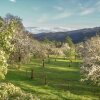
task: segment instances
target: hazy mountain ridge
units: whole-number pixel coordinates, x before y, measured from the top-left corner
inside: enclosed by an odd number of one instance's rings
[[[100,27],[96,27],[94,28],[88,28],[76,30],[69,31],[59,32],[42,32],[37,34],[33,34],[33,36],[35,39],[42,40],[46,37],[50,40],[63,41],[64,41],[67,36],[70,36],[72,39],[74,43],[78,43],[84,41],[87,37],[87,39],[96,35],[97,32],[100,32]]]
[[[72,28],[58,27],[50,27],[52,28],[46,27],[26,27],[26,31],[27,30],[32,33],[35,34],[44,33],[57,32],[65,32],[73,30]]]

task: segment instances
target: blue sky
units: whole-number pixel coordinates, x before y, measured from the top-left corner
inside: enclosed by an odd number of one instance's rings
[[[74,28],[76,29],[77,28],[94,27],[100,26],[100,0],[0,0],[0,16],[4,16],[8,13],[10,13],[14,15],[16,15],[23,19],[23,22],[24,26],[31,26],[36,27],[34,26],[45,27],[58,27],[58,26]]]

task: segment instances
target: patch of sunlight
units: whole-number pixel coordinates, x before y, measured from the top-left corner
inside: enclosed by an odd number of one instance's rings
[[[79,71],[79,69],[71,68],[65,67],[67,68],[63,67],[58,66],[60,67],[54,67],[50,66],[49,68],[62,71]]]
[[[69,100],[99,100],[98,98],[94,97],[95,98],[93,99],[93,97],[92,97],[88,95],[84,95],[84,96],[71,93],[73,92],[68,91],[64,92],[61,92],[61,95],[66,98],[66,96]]]
[[[20,82],[20,85],[24,87],[27,87],[29,89],[33,90],[33,91],[45,94],[51,95],[52,93],[51,94],[52,90],[55,91],[52,89],[48,86],[34,86],[34,84],[32,85],[26,83]],[[48,88],[49,88],[49,89],[48,90]]]
[[[78,62],[82,63],[84,61],[80,60],[76,59],[77,60],[72,60],[72,62]],[[58,59],[56,60],[59,61],[70,62],[70,60]]]

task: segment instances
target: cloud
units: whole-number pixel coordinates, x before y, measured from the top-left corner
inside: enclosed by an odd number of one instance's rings
[[[53,6],[55,7],[52,7],[58,11],[63,11],[65,9],[63,7],[59,6]]]
[[[61,13],[57,15],[54,17],[52,18],[55,20],[57,20],[67,18],[71,16],[72,14],[73,13],[64,12],[62,13]]]
[[[91,5],[87,4],[89,5],[84,5],[81,3],[79,3],[79,6],[81,10],[80,15],[83,16],[95,13],[96,12],[100,12],[100,0],[94,0],[97,2],[95,2]],[[92,0],[90,0],[90,1],[91,1]]]
[[[8,0],[11,2],[15,3],[17,1],[15,0]]]
[[[36,22],[39,24],[44,23],[45,23],[49,21],[51,21],[63,19],[71,16],[73,14],[71,13],[64,12],[62,13],[61,13],[51,17],[50,19],[49,17],[51,16],[49,16],[46,14],[42,14],[41,17],[40,16]]]
[[[48,18],[47,14],[43,14],[37,21],[37,23],[43,23],[47,21],[48,19]]]
[[[95,9],[93,8],[85,8],[80,14],[81,16],[82,14],[82,16],[91,14],[95,12]]]

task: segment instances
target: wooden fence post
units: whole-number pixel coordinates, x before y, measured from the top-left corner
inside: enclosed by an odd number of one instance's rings
[[[45,73],[44,80],[44,84],[47,85],[47,75]]]
[[[31,79],[34,79],[34,71],[35,70],[31,69]]]
[[[43,69],[45,65],[44,64],[44,60],[43,58],[42,63]]]

